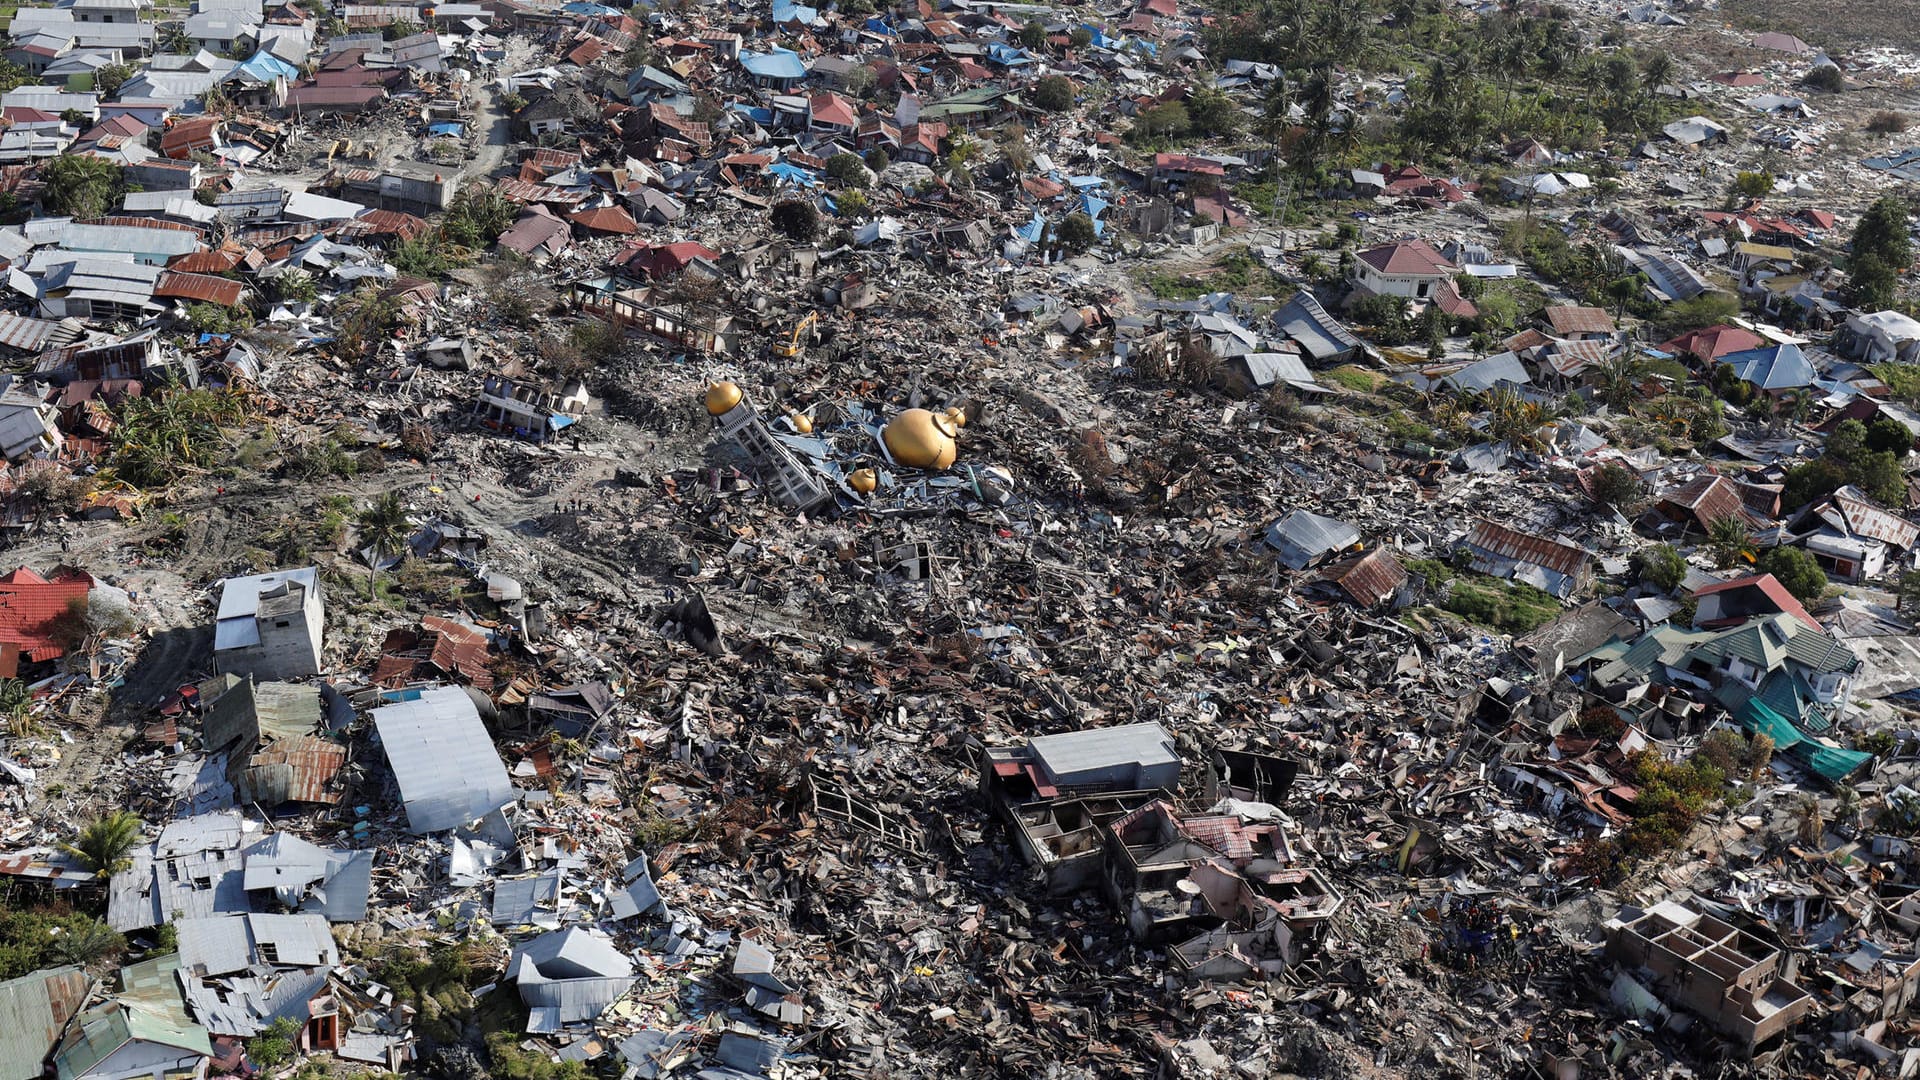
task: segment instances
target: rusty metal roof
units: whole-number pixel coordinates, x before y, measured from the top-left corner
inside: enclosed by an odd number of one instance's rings
[[[240,786],[244,796],[269,807],[286,801],[336,805],[343,795],[337,790],[330,790],[330,783],[347,761],[346,747],[327,739],[311,735],[276,740],[250,758]]]
[[[240,282],[212,275],[167,271],[160,274],[152,294],[159,298],[179,298],[231,307],[239,305],[245,286]]]
[[[421,618],[422,627],[434,638],[428,661],[447,674],[460,674],[476,685],[489,689],[493,683],[488,641],[484,632],[447,619],[429,616]]]
[[[1326,567],[1319,576],[1321,580],[1337,586],[1361,607],[1371,607],[1391,597],[1408,579],[1408,574],[1388,547],[1377,547],[1355,558],[1344,560]]]
[[[1584,548],[1514,530],[1485,519],[1479,519],[1468,535],[1467,544],[1471,547],[1484,550],[1502,558],[1536,565],[1569,577],[1581,577],[1586,569],[1590,556]]]

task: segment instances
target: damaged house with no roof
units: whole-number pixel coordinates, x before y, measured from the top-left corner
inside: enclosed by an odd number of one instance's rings
[[[317,568],[311,567],[223,580],[215,626],[214,663],[222,673],[249,675],[257,679],[291,679],[320,673],[324,622],[324,608]]]

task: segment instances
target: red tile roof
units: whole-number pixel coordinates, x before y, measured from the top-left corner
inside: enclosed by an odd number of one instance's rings
[[[1693,355],[1703,361],[1711,362],[1730,354],[1764,346],[1766,342],[1758,335],[1741,328],[1722,324],[1693,331],[1662,343],[1660,349],[1667,352]]]
[[[809,115],[810,121],[835,125],[851,129],[857,126],[857,116],[852,105],[837,94],[829,93],[821,93],[812,96],[809,103]]]
[[[82,571],[62,568],[51,582],[24,566],[0,578],[0,677],[12,677],[17,674],[21,655],[33,662],[55,659],[64,654],[65,644],[54,635],[58,622],[77,603],[84,606],[94,580]]]
[[[1378,246],[1359,252],[1357,257],[1383,274],[1394,275],[1451,275],[1456,268],[1426,241],[1414,240]]]

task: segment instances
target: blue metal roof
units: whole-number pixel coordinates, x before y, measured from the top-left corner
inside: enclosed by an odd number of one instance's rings
[[[805,64],[798,54],[787,50],[775,50],[767,53],[741,52],[739,59],[743,67],[751,74],[759,78],[778,79],[801,79],[806,77],[807,71]]]

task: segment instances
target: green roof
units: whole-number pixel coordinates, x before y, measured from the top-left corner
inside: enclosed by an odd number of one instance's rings
[[[1756,698],[1750,698],[1735,711],[1735,716],[1746,730],[1758,734],[1764,734],[1773,740],[1775,752],[1782,752],[1829,783],[1837,783],[1864,767],[1872,760],[1872,755],[1861,751],[1828,746],[1805,734],[1790,720]]]
[[[154,1043],[208,1056],[214,1054],[208,1030],[190,1019],[170,974],[179,964],[177,953],[122,969],[123,984],[127,991],[121,998],[95,1009],[67,1038],[54,1058],[60,1080],[73,1080],[84,1075],[132,1040]]]
[[[78,967],[70,966],[43,970],[0,983],[0,1080],[35,1080],[42,1075],[44,1061],[67,1022],[84,1004],[93,980]]]

